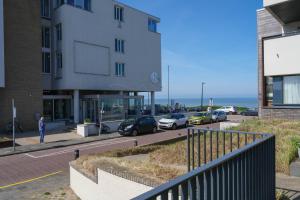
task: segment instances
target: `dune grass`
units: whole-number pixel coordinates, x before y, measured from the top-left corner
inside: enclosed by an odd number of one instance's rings
[[[289,175],[289,166],[292,161],[297,157],[297,146],[300,141],[300,121],[292,120],[286,120],[274,119],[272,120],[268,119],[262,120],[264,119],[254,119],[243,122],[240,126],[232,128],[235,130],[250,132],[259,132],[270,133],[275,134],[276,138],[276,171]]]
[[[166,145],[155,145],[117,150],[104,153],[84,156],[80,157],[75,163],[87,173],[94,175],[96,174],[96,169],[105,166],[109,166],[140,176],[155,180],[157,182],[162,183],[181,175],[187,172],[186,162],[187,164],[186,140],[177,142]],[[248,132],[271,133],[276,134],[276,171],[289,175],[289,164],[296,158],[297,152],[297,145],[300,140],[300,121],[280,120],[267,120],[251,119],[240,124],[240,126],[231,129]],[[216,159],[218,154],[220,158],[224,153],[223,150],[223,138],[221,134],[219,136],[219,149],[217,153],[217,141],[216,133],[212,133],[212,152],[210,149],[210,135],[206,135],[206,161],[209,162],[210,158]],[[233,133],[233,151],[239,147],[245,146],[245,136],[240,136],[239,141],[237,135]],[[205,163],[204,156],[204,140],[203,135],[200,138],[200,150],[201,164]],[[228,133],[225,137],[225,153],[230,153],[230,136]],[[126,157],[134,156],[136,155],[146,155],[147,159],[141,156],[141,159],[126,159]],[[195,163],[197,163],[197,139],[195,136],[195,145],[194,149],[195,155]],[[252,140],[252,136],[248,136],[247,140],[249,144]],[[238,141],[240,142],[238,146]]]

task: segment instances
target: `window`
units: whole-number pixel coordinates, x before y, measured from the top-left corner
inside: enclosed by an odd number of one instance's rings
[[[157,32],[157,21],[153,19],[150,19],[149,17],[148,22],[148,30],[153,32]]]
[[[55,26],[56,30],[56,39],[57,41],[61,41],[62,39],[62,25],[61,24],[58,24]]]
[[[74,6],[75,4],[75,0],[67,0],[67,4]]]
[[[83,9],[86,10],[91,11],[91,0],[67,0],[67,4],[68,4],[77,8]]]
[[[117,76],[124,77],[125,75],[125,64],[123,63],[116,63],[115,66],[115,75]]]
[[[287,76],[283,77],[283,103],[292,105],[295,104],[299,105],[300,103],[300,76]]]
[[[268,101],[272,101],[273,99],[273,77],[266,77],[266,100]]]
[[[84,3],[84,9],[90,11],[91,11],[91,0],[85,0]]]
[[[125,47],[124,44],[125,46],[125,41],[124,40],[116,39],[115,40],[115,51],[117,52],[124,53],[125,51]]]
[[[63,67],[62,60],[62,53],[58,52],[56,54],[56,63],[57,69],[61,69]]]
[[[42,72],[45,73],[50,73],[51,65],[51,60],[50,53],[48,52],[43,52],[42,55]]]
[[[50,28],[48,27],[42,27],[42,47],[45,48],[50,48],[51,41],[50,37],[51,39],[50,34]]]
[[[273,105],[282,105],[283,103],[283,77],[281,76],[275,76],[277,77],[273,77]]]
[[[284,105],[300,105],[300,76],[275,76],[270,78],[272,78],[272,80],[266,80],[266,97],[267,101],[271,96],[272,98],[273,105],[277,106]],[[272,86],[272,88],[268,88],[268,84]],[[268,91],[273,90],[270,92]],[[270,93],[271,95],[268,94]]]
[[[123,22],[124,18],[124,8],[121,7],[116,5],[114,8],[114,16],[115,20],[117,20]]]
[[[41,0],[41,16],[46,18],[50,18],[51,17],[50,14],[51,7],[50,2],[52,0]]]
[[[61,7],[59,6],[63,5],[65,0],[56,0],[56,8]]]

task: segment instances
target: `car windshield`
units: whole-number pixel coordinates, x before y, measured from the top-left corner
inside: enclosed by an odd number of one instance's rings
[[[192,116],[196,117],[200,117],[205,116],[205,113],[197,113]]]
[[[132,119],[127,119],[123,122],[127,124],[129,123],[132,124],[130,123],[134,123],[139,119],[137,118],[130,118]]]
[[[213,111],[213,115],[218,115],[218,112],[215,111],[214,113]]]
[[[178,115],[169,115],[165,118],[168,119],[177,119],[178,117]]]

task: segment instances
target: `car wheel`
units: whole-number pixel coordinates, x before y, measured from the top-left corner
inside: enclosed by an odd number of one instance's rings
[[[152,132],[155,133],[157,132],[157,127],[154,127]]]
[[[185,128],[187,128],[189,124],[187,121],[185,124]]]
[[[232,115],[234,113],[230,111],[229,114],[230,115]]]
[[[177,125],[175,124],[172,125],[172,130],[176,130],[177,129]]]
[[[137,136],[138,135],[138,131],[136,129],[132,131],[132,136]]]

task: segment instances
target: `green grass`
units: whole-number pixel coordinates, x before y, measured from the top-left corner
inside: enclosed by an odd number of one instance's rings
[[[270,133],[275,134],[276,138],[276,171],[286,174],[289,174],[289,166],[292,161],[297,157],[297,148],[300,141],[300,121],[290,120],[283,120],[275,119],[271,120],[254,119],[248,120],[244,122],[239,126],[232,129],[249,132],[259,132]]]
[[[278,190],[277,192],[276,190],[276,200],[289,200],[291,199],[287,197],[283,192]]]

